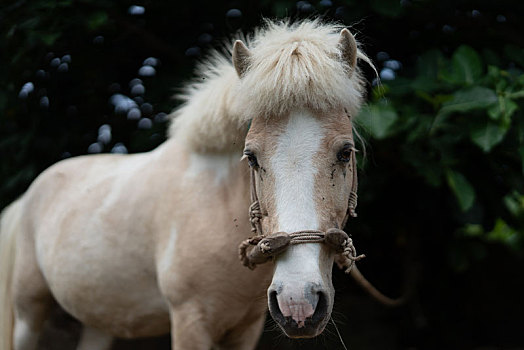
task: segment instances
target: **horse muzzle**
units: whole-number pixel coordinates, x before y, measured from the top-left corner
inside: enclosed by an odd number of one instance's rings
[[[319,335],[324,329],[328,321],[331,314],[333,304],[329,293],[321,288],[320,284],[312,283],[308,283],[302,288],[297,288],[297,284],[285,286],[273,283],[268,290],[268,301],[270,313],[273,318],[288,337],[293,338],[310,338]]]

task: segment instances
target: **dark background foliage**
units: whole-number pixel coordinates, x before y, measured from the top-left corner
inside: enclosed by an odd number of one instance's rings
[[[378,85],[371,68],[364,68],[369,81],[369,104],[357,119],[367,147],[367,157],[361,160],[359,218],[348,225],[360,250],[369,256],[358,266],[378,287],[391,295],[400,295],[405,277],[413,294],[409,304],[393,310],[375,303],[338,270],[333,274],[337,293],[334,318],[349,349],[524,349],[523,269],[524,223],[524,125],[522,108],[524,104],[524,3],[516,0],[488,1],[412,0],[330,1],[184,1],[22,0],[3,2],[0,6],[0,184],[0,204],[2,208],[22,193],[41,170],[62,159],[89,153],[150,151],[166,138],[166,114],[178,103],[170,97],[190,77],[195,64],[211,47],[219,47],[222,39],[239,30],[248,31],[262,22],[262,17],[289,17],[294,19],[320,15],[349,25],[376,65],[382,79]],[[333,324],[319,338],[306,341],[287,341],[269,320],[258,349],[343,348]],[[57,313],[41,348],[64,349],[73,344],[79,326],[64,314]],[[119,342],[116,348],[170,348],[167,336],[161,339]]]

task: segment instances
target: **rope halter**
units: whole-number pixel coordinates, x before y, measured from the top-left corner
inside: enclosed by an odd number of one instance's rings
[[[365,255],[358,255],[351,239],[347,233],[340,229],[336,228],[331,228],[326,231],[314,230],[304,230],[291,233],[284,232],[280,232],[269,234],[263,234],[261,222],[262,220],[262,213],[256,187],[255,168],[251,167],[251,197],[252,203],[249,208],[249,217],[253,236],[243,241],[239,246],[239,257],[244,266],[253,269],[259,264],[265,263],[275,256],[283,252],[291,245],[307,243],[325,243],[337,253],[336,261],[337,265],[347,273],[350,273],[355,262],[365,257]],[[349,195],[347,211],[341,227],[345,226],[349,217],[356,217],[357,195],[358,184],[356,162],[356,150],[353,148],[350,163],[352,175],[352,187]],[[255,247],[248,252],[248,246],[253,246]]]

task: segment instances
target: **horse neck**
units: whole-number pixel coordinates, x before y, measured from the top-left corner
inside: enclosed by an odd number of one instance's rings
[[[163,165],[171,163],[176,175],[173,182],[179,195],[170,213],[177,212],[180,216],[174,219],[183,222],[190,222],[190,229],[180,228],[178,232],[178,240],[184,235],[190,241],[198,237],[197,244],[192,246],[194,256],[222,256],[220,267],[224,273],[223,280],[228,280],[227,286],[240,286],[240,290],[228,291],[229,295],[234,292],[238,297],[237,302],[252,302],[253,298],[262,301],[271,279],[272,267],[269,263],[257,269],[256,273],[244,267],[238,259],[237,250],[238,245],[252,234],[248,213],[250,202],[250,171],[246,162],[240,162],[241,150],[226,152],[195,152],[180,140],[168,139],[157,151]],[[200,271],[204,271],[212,266],[203,259]],[[265,302],[257,306],[261,314],[265,308]],[[169,243],[169,237],[164,237],[162,247]]]
[[[171,137],[154,151],[162,159],[162,163],[171,165],[178,168],[178,177],[189,180],[194,179],[198,181],[188,181],[190,187],[192,183],[195,187],[210,186],[213,190],[226,195],[230,200],[241,203],[243,213],[249,205],[250,178],[248,166],[243,162],[239,162],[242,154],[241,149],[204,150],[196,150],[192,147],[184,142]]]

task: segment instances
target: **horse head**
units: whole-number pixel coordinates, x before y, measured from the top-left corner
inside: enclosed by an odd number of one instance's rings
[[[258,227],[263,233],[326,232],[333,229],[343,229],[348,215],[353,213],[349,199],[356,187],[355,144],[351,117],[360,102],[359,78],[356,66],[358,51],[355,39],[347,29],[343,29],[331,45],[301,39],[299,34],[290,35],[288,43],[273,53],[257,51],[256,42],[252,52],[240,41],[236,41],[233,51],[233,63],[241,81],[240,88],[246,89],[247,113],[253,113],[245,142],[244,155],[252,170],[252,192],[257,201]],[[323,236],[317,241],[313,240],[310,244],[291,244],[277,254],[273,254],[274,272],[271,284],[267,292],[271,316],[288,336],[294,338],[313,337],[321,333],[330,319],[334,300],[334,290],[332,282],[332,267],[338,251],[321,240]],[[349,100],[339,102],[336,97],[350,93]]]

